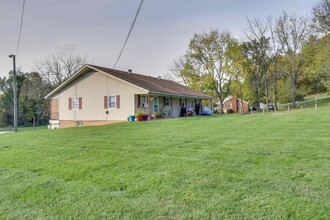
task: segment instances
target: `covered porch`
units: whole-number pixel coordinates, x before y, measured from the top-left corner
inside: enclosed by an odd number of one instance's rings
[[[140,112],[144,112],[148,115],[148,119],[152,119],[156,116],[160,116],[163,118],[170,118],[201,115],[202,109],[203,109],[202,100],[210,102],[209,106],[212,106],[212,99],[210,98],[206,99],[206,98],[186,96],[182,95],[178,95],[159,93],[149,93],[147,94],[135,94],[134,99],[134,113]]]

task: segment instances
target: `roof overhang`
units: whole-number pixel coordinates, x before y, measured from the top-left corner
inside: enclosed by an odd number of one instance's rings
[[[138,88],[148,93],[149,91],[145,89],[135,85],[123,80],[109,74],[105,72],[87,64],[86,64],[77,71],[77,72],[67,79],[67,80],[57,87],[47,95],[44,97],[47,99],[51,97],[57,93],[62,89],[64,88],[76,79],[83,74],[88,72],[91,70],[92,70],[105,74],[106,76],[114,78],[120,81],[130,85],[134,87]]]

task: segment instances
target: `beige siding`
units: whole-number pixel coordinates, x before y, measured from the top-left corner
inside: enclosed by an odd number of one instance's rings
[[[134,114],[134,94],[139,93],[145,93],[145,91],[109,76],[104,75],[103,73],[95,72],[89,72],[76,79],[73,83],[65,87],[57,96],[59,99],[60,120],[126,120],[128,116]],[[104,96],[115,96],[120,94],[120,109],[104,109]],[[82,97],[82,110],[69,110],[69,98],[78,98]],[[107,110],[110,114],[105,114]]]

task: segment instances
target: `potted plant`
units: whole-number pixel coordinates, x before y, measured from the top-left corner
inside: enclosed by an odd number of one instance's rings
[[[136,115],[136,120],[139,121],[146,121],[148,118],[148,114],[145,112],[141,110],[140,110],[136,112],[135,117]]]
[[[161,113],[159,112],[153,112],[152,115],[151,115],[153,119],[158,119],[162,117]]]

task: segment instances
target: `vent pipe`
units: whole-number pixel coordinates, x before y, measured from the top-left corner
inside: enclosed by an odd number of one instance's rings
[[[132,73],[132,69],[128,69],[128,74],[131,74]]]

